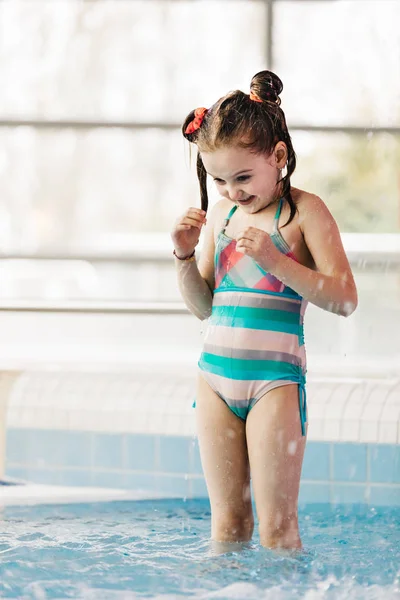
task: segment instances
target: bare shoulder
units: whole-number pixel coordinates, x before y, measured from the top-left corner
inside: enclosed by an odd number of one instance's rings
[[[229,212],[233,205],[233,203],[229,200],[225,198],[220,198],[214,205],[211,210],[215,215],[222,214],[226,215]]]
[[[302,231],[304,230],[304,225],[308,222],[312,221],[313,222],[318,221],[322,218],[334,223],[335,221],[325,202],[318,196],[309,192],[292,187],[291,192],[293,200],[297,208],[299,216],[299,225]]]

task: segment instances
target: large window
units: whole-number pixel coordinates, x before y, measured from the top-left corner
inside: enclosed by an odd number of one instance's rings
[[[199,203],[194,163],[178,128],[184,117],[194,106],[209,105],[232,88],[248,89],[252,75],[263,68],[274,68],[284,81],[283,104],[298,156],[298,167],[292,183],[323,196],[344,232],[396,232],[400,223],[400,62],[400,3],[395,0],[307,0],[175,0],[100,0],[93,2],[40,0],[32,2],[0,3],[0,247],[4,253],[65,252],[84,247],[103,254],[114,244],[121,247],[139,232],[167,232],[176,216],[187,206]]]

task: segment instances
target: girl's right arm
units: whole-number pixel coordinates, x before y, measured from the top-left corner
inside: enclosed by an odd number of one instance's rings
[[[199,240],[201,230],[206,223],[206,216],[203,210],[195,208],[189,208],[177,221],[171,235],[175,251],[175,263],[177,271],[179,288],[184,301],[188,309],[201,320],[207,319],[211,314],[214,284],[214,253],[215,249],[214,232],[215,209],[211,211],[205,230],[204,241],[199,264],[194,260],[178,260],[189,256],[193,253]]]

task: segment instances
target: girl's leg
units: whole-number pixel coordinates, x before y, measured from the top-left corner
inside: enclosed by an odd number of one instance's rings
[[[201,460],[211,504],[212,522],[212,539],[221,542],[243,542],[251,539],[254,524],[252,510],[250,492],[250,477],[246,442],[245,423],[235,415],[210,387],[199,373],[196,403],[196,418]]]
[[[299,410],[299,395],[298,386],[294,384],[280,387],[270,391],[257,402],[248,415],[246,426],[247,432],[247,440],[254,494],[259,523],[260,541],[263,546],[292,549],[301,548],[301,543],[298,527],[298,497],[301,471],[306,439],[302,437]]]

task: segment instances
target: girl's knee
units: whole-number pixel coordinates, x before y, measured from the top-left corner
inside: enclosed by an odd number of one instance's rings
[[[229,510],[217,511],[212,517],[212,536],[214,540],[228,542],[238,542],[249,541],[252,537],[254,526],[254,520],[252,511],[251,508],[243,511]]]
[[[274,548],[301,549],[301,542],[298,527],[298,521],[297,514],[284,515],[277,510],[276,514],[272,515],[265,519],[260,519],[259,525],[260,543],[265,547]]]

